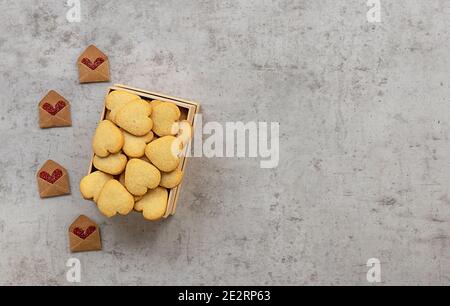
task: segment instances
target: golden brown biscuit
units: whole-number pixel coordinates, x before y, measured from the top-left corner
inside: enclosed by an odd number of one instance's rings
[[[92,146],[95,154],[100,157],[107,157],[111,153],[115,153],[119,152],[122,148],[124,143],[124,137],[120,129],[116,126],[111,121],[107,120],[102,120],[99,124],[97,128],[92,142]]]
[[[145,154],[152,164],[156,166],[160,170],[164,172],[170,172],[174,170],[178,167],[180,160],[179,155],[182,148],[182,144],[180,140],[173,136],[165,136],[155,140],[151,142],[147,145],[145,150]]]
[[[149,102],[153,110],[157,105],[158,105],[165,102],[157,100],[151,100],[153,101]]]
[[[119,110],[127,104],[132,101],[138,100],[142,100],[139,96],[129,93],[125,91],[117,90],[119,91],[114,91],[109,94],[106,101],[106,106],[109,111],[107,119],[112,121],[112,122],[116,123],[115,118]]]
[[[131,195],[121,183],[114,179],[107,182],[101,191],[98,200],[98,207],[101,213],[108,217],[112,217],[118,213],[122,215],[126,215],[133,209],[134,205],[134,199],[132,195]]]
[[[142,199],[135,203],[134,209],[137,211],[143,211],[143,215],[145,219],[149,220],[154,221],[161,219],[164,215],[167,209],[168,197],[168,189],[161,187],[156,188],[148,191],[148,193],[143,196]]]
[[[176,170],[166,173],[168,172],[163,172],[161,173],[161,177],[160,186],[170,189],[175,187],[179,185],[180,184],[183,177],[183,173],[181,170],[177,169]]]
[[[126,189],[125,182],[125,172],[123,172],[119,177],[119,181]],[[137,196],[133,195],[135,202],[139,201],[142,197],[143,196]]]
[[[110,92],[106,98],[106,100],[105,105],[107,109],[111,111],[115,109],[119,108],[125,105],[129,102],[135,100],[140,99],[140,97],[138,96],[125,91],[120,90],[116,90],[111,92]]]
[[[97,202],[100,192],[104,186],[109,180],[113,179],[112,175],[107,174],[100,171],[96,171],[91,173],[83,178],[80,182],[80,190],[83,198],[88,199],[93,199],[94,202]]]
[[[122,107],[118,107],[116,108],[108,113],[107,112],[107,117],[105,118],[117,124],[116,120],[115,119],[118,112]]]
[[[139,159],[132,159],[128,161],[125,171],[125,185],[129,192],[136,196],[142,196],[147,193],[148,189],[154,189],[159,185],[161,177],[161,173],[156,167],[151,164],[146,162]]]
[[[179,127],[177,122],[181,116],[181,112],[176,104],[166,102],[162,102],[156,104],[153,108],[152,112],[151,117],[153,121],[153,131],[159,136],[176,135],[178,131]]]
[[[153,126],[153,120],[149,117],[152,111],[150,104],[141,99],[139,100],[134,100],[128,103],[119,109],[117,113],[114,117],[115,123],[120,127],[129,133],[136,136],[143,136],[147,134],[151,131]]]
[[[135,158],[139,158],[144,156],[145,150],[146,145],[150,142],[151,142],[154,136],[153,132],[151,131],[146,135],[139,137],[140,136],[135,136],[125,131],[123,131],[124,138],[124,142],[123,151],[128,157]]]
[[[94,156],[93,163],[96,169],[112,175],[118,175],[122,173],[126,166],[127,162],[127,158],[124,154],[120,153],[115,153],[117,154],[112,154],[107,157],[100,157],[96,155]]]

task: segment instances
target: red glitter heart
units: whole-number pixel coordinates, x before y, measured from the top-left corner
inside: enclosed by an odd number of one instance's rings
[[[52,106],[52,105],[48,103],[44,103],[44,104],[42,107],[43,109],[49,113],[54,116],[55,115],[65,107],[66,107],[66,103],[65,102],[61,100],[56,103],[55,106]]]
[[[92,63],[90,59],[86,58],[83,58],[81,62],[92,70],[94,70],[99,66],[105,61],[104,59],[99,57]]]
[[[40,178],[52,184],[53,184],[63,176],[63,174],[62,170],[58,169],[55,169],[51,175],[47,172],[45,171],[41,171],[39,175]]]
[[[95,226],[90,226],[85,230],[84,230],[78,227],[76,227],[73,231],[74,234],[84,240],[97,230]]]

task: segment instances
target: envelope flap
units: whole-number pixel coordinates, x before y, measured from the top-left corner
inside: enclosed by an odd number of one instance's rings
[[[45,103],[49,103],[50,105],[54,106],[60,101],[61,101],[65,102],[66,106],[70,106],[70,104],[68,100],[64,98],[64,97],[54,90],[50,90],[42,99],[39,103],[39,107],[43,108],[42,107]]]
[[[79,63],[79,70],[80,80],[82,77],[89,78],[101,78],[102,80],[108,78],[109,80],[109,66],[108,62],[104,62],[100,65],[94,70],[91,69],[85,65],[81,63]]]
[[[108,62],[108,58],[106,54],[104,53],[94,45],[90,45],[85,50],[78,58],[77,62],[80,64],[83,59],[83,58],[87,58],[91,60],[91,61],[95,61],[99,57],[104,59],[106,63],[107,60]]]
[[[62,124],[64,123],[69,124],[73,123],[71,121],[71,112],[70,105],[68,105],[60,111],[54,116],[55,124]]]
[[[78,227],[78,228],[85,229],[89,227],[90,226],[94,226],[98,229],[98,225],[93,221],[89,218],[84,215],[80,215],[71,225],[69,228],[69,232],[73,232],[74,229]]]
[[[39,170],[36,175],[37,177],[41,179],[40,175],[42,172],[46,172],[51,175],[52,175],[55,170],[61,170],[63,175],[60,177],[65,176],[67,176],[67,170],[62,166],[56,162],[52,160],[47,160],[44,164]]]

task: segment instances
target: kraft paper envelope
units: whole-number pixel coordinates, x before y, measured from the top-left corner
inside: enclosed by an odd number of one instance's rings
[[[70,188],[69,177],[66,169],[57,163],[49,159],[41,168],[36,175],[38,184],[39,193],[41,198],[44,198],[70,194]]]
[[[71,115],[71,110],[70,103],[63,97],[55,91],[51,89],[47,94],[39,103],[39,126],[42,128],[59,127],[72,126]]]
[[[90,45],[81,55],[78,59],[77,62],[79,73],[79,83],[105,82],[110,81],[109,62],[108,57],[94,45]]]
[[[81,215],[73,222],[69,228],[68,234],[69,236],[69,243],[71,252],[75,252],[96,251],[102,249],[100,234],[100,230],[97,224],[87,217],[83,215]]]

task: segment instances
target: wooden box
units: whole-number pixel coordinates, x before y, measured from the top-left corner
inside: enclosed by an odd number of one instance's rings
[[[123,90],[139,96],[144,99],[149,101],[152,100],[159,100],[176,104],[179,108],[181,112],[181,116],[180,120],[187,120],[193,128],[193,135],[195,130],[194,120],[195,116],[199,111],[200,107],[198,103],[173,97],[162,94],[139,89],[119,84],[115,84],[114,86],[108,88],[108,90],[105,96],[105,102],[106,100],[106,96],[111,92],[115,90]],[[183,181],[181,184],[176,187],[169,190],[168,204],[164,218],[175,214],[179,195]],[[190,144],[185,147],[185,148],[180,161],[179,169],[184,172],[187,162],[187,153],[190,149]],[[93,159],[94,155],[93,153],[89,168],[88,175],[96,170],[93,164]],[[106,118],[107,110],[105,105],[100,120],[101,121]],[[184,177],[183,180],[187,178]]]

